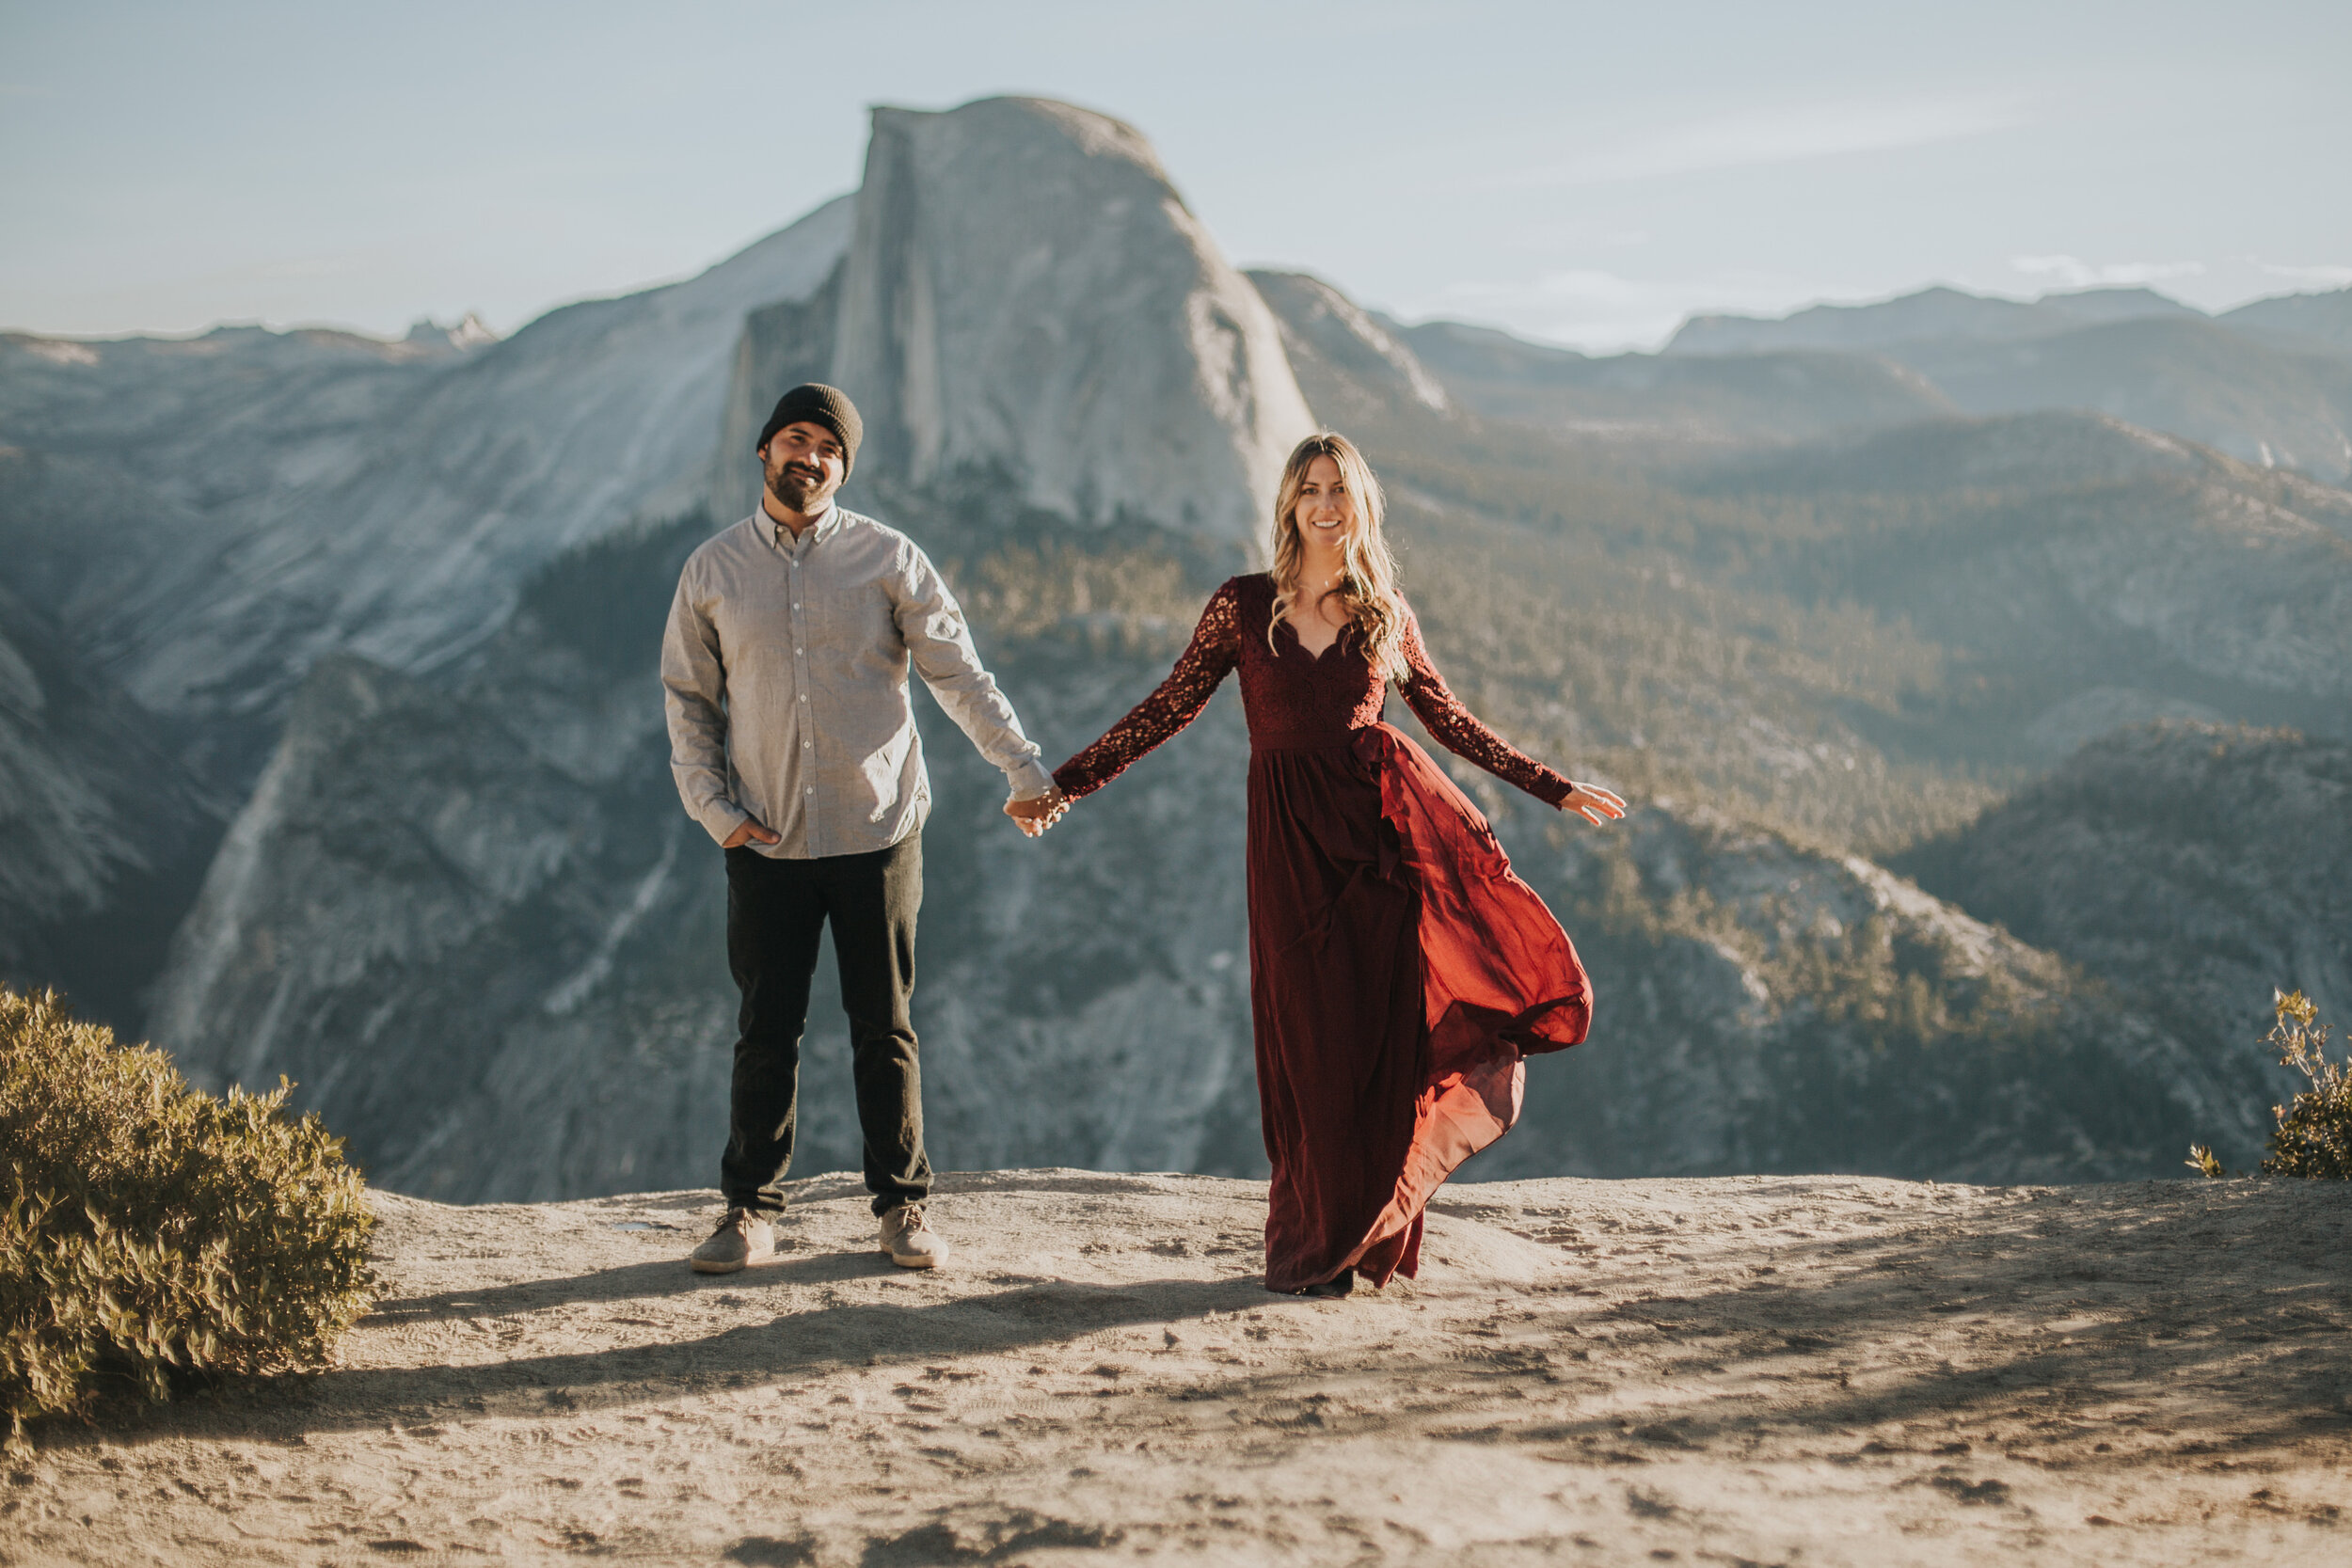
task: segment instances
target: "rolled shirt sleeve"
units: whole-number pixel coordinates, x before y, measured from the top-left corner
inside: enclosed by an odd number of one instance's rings
[[[905,558],[896,586],[895,620],[914,669],[941,706],[988,761],[1006,774],[1012,798],[1030,799],[1049,792],[1054,782],[1041,763],[1040,747],[1026,736],[1015,711],[979,658],[961,607],[928,556],[910,541],[904,545]]]

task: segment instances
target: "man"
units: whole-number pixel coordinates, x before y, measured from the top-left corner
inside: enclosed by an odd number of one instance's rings
[[[726,851],[729,965],[741,994],[722,1182],[726,1216],[690,1259],[696,1272],[731,1273],[774,1253],[772,1226],[793,1145],[800,1047],[820,934],[831,921],[851,1043],[866,1178],[884,1251],[900,1266],[933,1268],[948,1256],[924,1212],[933,1174],[924,1148],[916,1037],[911,1025],[914,931],[921,895],[921,830],[931,799],[907,689],[909,665],[1011,787],[1006,811],[1033,837],[1058,816],[1038,751],[978,658],[956,600],[924,552],[901,533],[833,502],[854,463],[863,425],[849,397],[829,386],[797,386],[778,402],[755,448],[766,472],[761,509],[701,546],[685,564],[668,622],[661,664],[674,774],[686,808]]]

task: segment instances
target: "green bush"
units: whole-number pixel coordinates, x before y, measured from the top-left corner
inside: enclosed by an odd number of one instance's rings
[[[2272,1107],[2276,1125],[2270,1140],[2270,1154],[2259,1164],[2264,1174],[2338,1180],[2352,1179],[2352,1064],[2331,1062],[2325,1053],[2329,1030],[2318,1021],[2315,1007],[2301,992],[2274,991],[2274,1024],[2263,1042],[2278,1052],[2282,1064],[2301,1071],[2310,1084],[2286,1104]],[[2187,1164],[2207,1177],[2219,1178],[2228,1174],[2208,1146],[2192,1145]]]
[[[2269,1156],[2260,1164],[2264,1173],[2308,1178],[2352,1179],[2352,1071],[2326,1056],[2328,1029],[2317,1021],[2314,1006],[2300,992],[2276,993],[2274,1025],[2265,1041],[2279,1052],[2281,1062],[2301,1071],[2311,1086],[2296,1093],[2289,1104],[2273,1107],[2277,1125],[2271,1136]]]
[[[11,1455],[26,1451],[26,1422],[44,1414],[77,1412],[107,1383],[135,1386],[158,1402],[168,1397],[177,1374],[269,1371],[321,1366],[373,1297],[365,1243],[373,1220],[363,1200],[363,1181],[314,1116],[292,1117],[283,1106],[290,1085],[260,1097],[233,1089],[222,1100],[190,1088],[159,1051],[119,1046],[106,1028],[72,1022],[53,992],[28,997],[0,989],[0,1159],[7,1166],[0,1195],[0,1400]]]

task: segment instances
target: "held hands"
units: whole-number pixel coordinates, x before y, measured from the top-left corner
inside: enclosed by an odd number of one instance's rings
[[[1571,793],[1559,803],[1563,812],[1574,812],[1596,825],[1622,817],[1627,810],[1625,800],[1607,789],[1580,784],[1573,785]]]
[[[1040,837],[1068,812],[1070,802],[1057,788],[1052,788],[1044,795],[1025,800],[1009,800],[1004,807],[1006,815],[1013,819],[1026,837]],[[722,848],[728,849],[753,845],[772,845],[780,841],[781,834],[748,817],[722,844]]]
[[[723,849],[729,849],[752,844],[771,845],[779,842],[781,835],[755,820],[747,818],[722,843]]]
[[[1041,836],[1059,820],[1069,808],[1070,802],[1057,786],[1050,788],[1045,794],[1027,799],[1008,800],[1004,807],[1005,814],[1012,818],[1025,836],[1034,839]]]
[[[1007,801],[1003,809],[1028,838],[1038,838],[1061,819],[1070,808],[1070,801],[1057,785],[1041,796]],[[1596,785],[1576,784],[1559,805],[1564,812],[1574,812],[1596,825],[1623,817],[1627,810],[1626,802],[1614,793]]]

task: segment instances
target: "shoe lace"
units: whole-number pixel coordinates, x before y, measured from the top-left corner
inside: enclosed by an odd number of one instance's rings
[[[917,1203],[902,1206],[898,1212],[898,1234],[902,1239],[911,1237],[925,1230],[927,1223],[923,1205]]]

